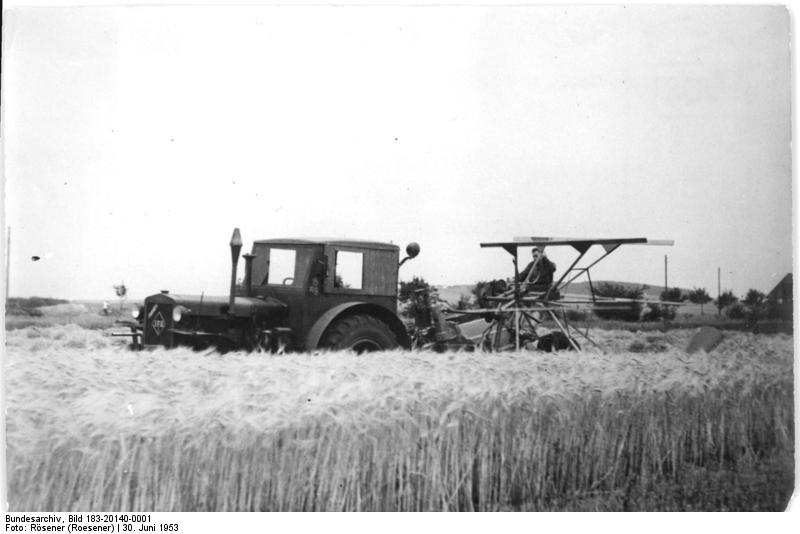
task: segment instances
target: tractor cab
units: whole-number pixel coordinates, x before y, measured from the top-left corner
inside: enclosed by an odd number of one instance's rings
[[[245,255],[244,296],[259,298],[275,298],[288,306],[288,326],[293,330],[292,345],[298,348],[309,348],[308,337],[301,333],[310,332],[327,311],[349,304],[356,304],[363,310],[369,309],[370,313],[384,316],[384,323],[396,324],[399,247],[393,244],[369,241],[320,238],[316,239],[272,239],[254,241],[251,254]]]
[[[279,291],[300,291],[312,295],[332,295],[341,294],[397,297],[397,270],[400,251],[397,245],[368,241],[321,239],[273,239],[255,241],[251,253],[244,258],[253,262],[249,280],[255,295]]]

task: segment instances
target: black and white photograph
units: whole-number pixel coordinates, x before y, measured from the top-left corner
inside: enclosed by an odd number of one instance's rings
[[[790,509],[795,486],[794,197],[793,178],[794,14],[787,5],[608,4],[604,5],[43,5],[15,1],[4,7],[2,26],[3,283],[4,289],[3,417],[4,521],[16,531],[192,532],[193,525],[242,514],[182,514],[186,512],[782,512]],[[249,513],[251,529],[276,516]]]

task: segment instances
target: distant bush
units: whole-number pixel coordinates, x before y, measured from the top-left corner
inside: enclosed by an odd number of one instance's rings
[[[768,309],[766,295],[761,291],[754,289],[750,289],[742,302],[746,307],[747,319],[752,322],[758,321],[766,316],[768,312]]]
[[[744,305],[738,302],[737,302],[725,308],[724,312],[727,317],[731,319],[744,319],[749,317],[748,308]]]
[[[566,317],[568,321],[573,322],[586,321],[592,319],[592,314],[590,310],[576,309],[571,308],[566,310]]]
[[[42,311],[38,308],[49,306],[70,303],[66,300],[50,298],[36,297],[22,298],[17,297],[7,299],[6,308],[6,315],[16,316],[39,317],[43,315]]]
[[[7,331],[15,330],[30,327],[47,327],[59,325],[74,325],[91,330],[100,330],[117,327],[114,316],[103,316],[92,313],[53,315],[45,315],[37,309],[31,309],[29,314],[14,314],[10,313],[6,316],[5,327]]]
[[[648,308],[642,318],[643,321],[674,320],[676,316],[677,310],[676,306],[660,304],[647,304]],[[687,297],[680,288],[676,288],[666,289],[660,293],[660,300],[668,302],[674,302],[679,303],[685,301]]]
[[[722,293],[715,301],[719,309],[723,309],[729,306],[738,302],[738,297],[735,296],[732,291],[729,290]]]
[[[16,297],[7,299],[7,308],[20,308],[27,309],[69,303],[69,300],[51,298],[37,297],[22,298]]]
[[[37,317],[41,317],[43,314],[43,312],[37,308],[31,308],[15,307],[7,306],[6,311],[6,316],[14,316]]]
[[[758,290],[750,288],[742,303],[750,307],[760,307],[765,303],[766,299],[766,295],[762,292]]]
[[[676,306],[653,304],[647,304],[647,309],[642,317],[642,321],[650,321],[673,320],[676,316]]]
[[[640,319],[642,308],[641,302],[597,303],[595,306],[595,314],[602,319],[630,321],[637,321]],[[620,284],[605,282],[597,285],[595,292],[597,296],[632,299],[642,299],[644,295],[642,286],[627,286]]]
[[[687,297],[680,288],[676,287],[675,288],[667,289],[661,292],[660,297],[661,300],[671,302],[681,302],[686,301]]]

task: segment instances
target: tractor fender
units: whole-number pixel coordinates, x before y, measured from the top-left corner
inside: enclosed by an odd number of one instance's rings
[[[402,321],[393,313],[387,309],[378,305],[357,301],[345,303],[335,306],[324,313],[314,324],[309,331],[306,340],[306,350],[312,350],[316,349],[326,330],[334,321],[342,317],[354,314],[366,314],[371,315],[386,323],[396,336],[399,344],[408,350],[411,346],[411,340]]]

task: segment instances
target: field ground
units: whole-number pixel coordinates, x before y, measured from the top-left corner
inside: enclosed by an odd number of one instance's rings
[[[133,353],[92,319],[86,329],[55,314],[57,321],[17,326],[7,332],[6,383],[7,474],[9,511],[398,510],[783,510],[794,488],[793,343],[791,336],[727,332],[723,343],[711,353],[685,354],[692,329],[643,332],[600,330],[595,333],[603,351],[551,354],[521,352],[494,354],[397,352],[359,356],[343,352],[277,356],[201,353],[182,350]]]

